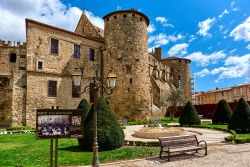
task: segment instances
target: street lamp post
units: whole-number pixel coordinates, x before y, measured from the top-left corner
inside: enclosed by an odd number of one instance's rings
[[[93,155],[92,166],[95,167],[99,167],[98,146],[97,133],[97,119],[96,102],[98,97],[98,93],[104,94],[103,93],[110,95],[111,94],[112,94],[114,89],[116,85],[116,81],[117,79],[116,75],[112,73],[112,71],[111,70],[106,79],[107,83],[107,87],[104,86],[103,81],[99,82],[97,82],[97,77],[94,77],[84,78],[87,79],[90,81],[93,81],[93,87],[87,86],[84,89],[80,94],[87,93],[93,93],[94,95],[94,100],[93,98],[94,103],[93,124],[94,129],[93,136]],[[74,83],[76,86],[80,86],[81,84],[81,79],[85,79],[83,78],[82,77],[82,72],[76,71],[72,74]]]

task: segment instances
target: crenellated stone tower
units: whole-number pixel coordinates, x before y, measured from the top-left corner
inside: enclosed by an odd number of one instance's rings
[[[149,65],[148,46],[148,37],[147,26],[149,25],[149,21],[148,17],[134,9],[126,10],[118,11],[110,13],[103,17],[105,24],[104,32],[106,52],[105,50],[105,75],[112,69],[117,75],[118,79],[117,86],[114,92],[110,97],[111,103],[113,106],[114,110],[122,115],[135,117],[135,119],[140,119],[140,117],[144,117],[149,110],[150,94],[148,85],[150,85],[150,81],[148,63]]]

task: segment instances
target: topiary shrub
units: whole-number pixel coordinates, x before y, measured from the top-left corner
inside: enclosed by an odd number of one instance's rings
[[[112,112],[109,106],[103,98],[98,98],[97,101],[96,109],[97,115],[97,133],[99,149],[101,151],[114,149],[118,148],[122,146],[124,142],[124,133],[121,127],[117,121],[114,112]],[[84,126],[84,137],[79,144],[82,149],[86,151],[92,151],[93,139],[93,119],[94,109],[93,104],[91,108],[91,109],[85,121]]]
[[[90,109],[90,105],[86,99],[82,99],[79,104],[77,108],[77,109],[81,109],[82,111],[82,116],[84,123],[85,121],[85,120],[88,114]],[[83,143],[83,138],[78,138],[78,142],[80,146],[81,148]],[[83,128],[84,130],[84,127]]]
[[[184,110],[179,119],[179,122],[181,126],[184,125],[189,125],[187,126],[194,125],[200,125],[201,123],[200,118],[199,120],[198,114],[195,108],[190,101],[188,101],[184,108]]]
[[[228,123],[231,117],[232,113],[231,109],[226,101],[227,100],[221,99],[223,100],[220,100],[216,106],[216,109],[213,116],[212,121],[213,124],[221,124]]]
[[[248,103],[242,98],[240,98],[240,99],[236,105],[236,106],[233,113],[231,118],[229,122],[228,129],[236,131],[238,133],[243,133],[250,132],[250,109]]]

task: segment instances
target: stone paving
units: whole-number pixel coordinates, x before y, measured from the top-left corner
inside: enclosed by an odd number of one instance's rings
[[[196,135],[199,141],[200,140],[204,140],[208,143],[213,143],[220,142],[224,141],[224,137],[231,135],[229,134],[231,133],[216,130],[212,130],[203,128],[191,128],[183,127],[182,129],[186,130],[185,135],[193,134],[197,134]],[[158,139],[146,139],[135,137],[133,136],[134,132],[134,131],[138,130],[144,126],[142,125],[134,125],[132,126],[126,126],[126,129],[124,129],[125,135],[125,140],[134,141],[158,141]]]

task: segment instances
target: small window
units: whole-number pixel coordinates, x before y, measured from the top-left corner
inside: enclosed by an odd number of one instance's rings
[[[126,70],[127,74],[131,74],[131,66],[130,65],[126,65]]]
[[[49,81],[48,86],[48,97],[57,97],[57,81]]]
[[[182,76],[178,75],[178,88],[181,89],[181,77]]]
[[[109,18],[107,18],[106,20],[108,23],[109,19]]]
[[[123,16],[125,19],[127,15],[125,14]]]
[[[131,14],[133,15],[131,16],[135,18],[135,14]]]
[[[243,88],[241,86],[240,90],[240,94],[244,93],[243,92]]]
[[[38,61],[37,64],[37,69],[42,70],[43,68],[43,61]]]
[[[16,53],[10,53],[9,61],[13,63],[17,62],[16,61],[16,57],[17,59]]]
[[[56,54],[58,54],[58,43],[59,41],[57,39],[51,38],[51,53]]]
[[[134,83],[133,82],[131,77],[130,80],[130,84]]]
[[[74,58],[79,59],[80,59],[80,45],[76,45],[75,43],[74,48]]]
[[[72,97],[75,98],[79,98],[80,96],[80,88],[81,86],[80,85],[76,85],[75,86],[74,81],[72,81]]]
[[[90,61],[94,61],[95,54],[94,49],[90,48],[89,51],[89,59]]]
[[[181,63],[181,60],[179,60],[179,63]]]
[[[142,17],[140,17],[140,21],[142,21]]]
[[[114,16],[114,19],[117,19],[117,16]]]

